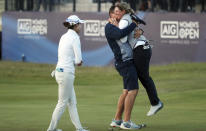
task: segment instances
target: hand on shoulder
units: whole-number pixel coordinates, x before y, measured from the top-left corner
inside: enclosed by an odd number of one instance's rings
[[[116,19],[114,18],[109,18],[108,21],[109,23],[114,25],[118,27],[118,23]]]

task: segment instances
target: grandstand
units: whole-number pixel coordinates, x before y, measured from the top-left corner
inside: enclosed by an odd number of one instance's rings
[[[0,0],[0,12],[4,11],[4,9],[7,11],[52,11],[63,12],[67,11],[86,12],[107,12],[109,8],[111,5],[116,3],[117,2],[126,2],[130,4],[131,8],[132,8],[136,11],[140,10],[147,11],[160,12],[164,11],[181,12],[197,12],[195,13],[204,12],[205,10],[205,6],[206,2],[203,0],[198,0],[194,1],[190,0],[174,0],[174,2],[170,0],[161,0],[157,1],[153,0],[105,0],[40,0],[44,2],[39,2],[39,0]],[[175,2],[176,6],[174,10],[173,3]],[[47,5],[47,9],[44,9],[45,5]],[[38,7],[40,4],[40,8]]]
[[[47,9],[45,9],[43,3],[41,3],[40,7],[38,7],[39,5],[38,0],[0,0],[0,20],[1,18],[2,12],[7,11],[39,11],[41,12],[46,11],[65,12],[74,12],[72,11],[79,12],[107,12],[110,6],[116,2],[116,1],[120,1],[129,2],[129,0],[49,0],[51,1],[44,0],[48,2],[47,5]],[[167,9],[161,9],[161,5],[157,4],[153,4],[157,6],[154,7],[153,8],[151,4],[153,0],[144,0],[148,3],[146,5],[143,0],[136,0],[136,3],[134,3],[136,11],[140,10],[147,11],[166,12],[164,11],[173,11],[171,6],[171,2],[170,0],[166,0],[167,2]],[[201,12],[205,12],[205,6],[206,2],[203,0],[198,0],[193,3],[193,9],[187,11],[199,13]],[[180,0],[179,3],[180,6],[183,5],[181,2],[186,2],[186,0]],[[0,23],[0,31],[1,29],[1,21]],[[176,11],[181,11],[181,8]],[[22,7],[20,7],[20,2],[22,5]],[[188,8],[190,9],[192,7],[188,7],[187,10]]]
[[[112,4],[114,4],[113,0],[41,0],[48,3],[38,3],[38,0],[0,0],[2,20],[1,24],[5,27],[3,31],[3,36],[2,50],[6,50],[1,52],[3,60],[10,60],[21,61],[21,56],[26,55],[28,62],[35,62],[56,63],[58,40],[62,33],[66,31],[61,26],[62,21],[69,15],[75,14],[88,21],[83,24],[83,30],[80,35],[83,48],[83,56],[85,59],[85,66],[103,66],[111,64],[113,58],[104,35],[104,27],[107,21],[108,15],[108,10]],[[140,0],[136,0],[135,7],[131,6],[136,12],[138,16],[147,22],[147,26],[142,27],[145,31],[145,35],[151,40],[153,40],[154,47],[153,52],[152,64],[164,64],[183,61],[195,62],[206,61],[206,57],[204,54],[204,42],[205,26],[202,25],[205,23],[204,3],[201,3],[202,0],[196,0],[193,4],[187,2],[190,0],[176,0],[179,5],[174,9],[171,4],[171,0],[162,0],[163,3],[158,3],[152,4],[152,0]],[[96,56],[101,56],[107,52],[107,57],[102,61]],[[33,50],[37,50],[42,53],[39,53],[28,51],[32,47]],[[57,27],[52,26],[52,25],[59,23]],[[42,33],[40,29],[44,29],[43,36]],[[44,55],[46,51],[48,56]],[[127,0],[121,0],[123,1],[130,2]],[[184,55],[181,50],[185,51]],[[195,47],[197,50],[193,51]],[[38,24],[39,21],[42,24]],[[16,45],[19,48],[15,48]],[[51,58],[50,56],[56,56]],[[28,24],[31,26],[26,26]]]

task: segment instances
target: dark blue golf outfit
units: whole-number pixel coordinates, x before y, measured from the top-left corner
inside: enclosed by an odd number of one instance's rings
[[[119,73],[123,78],[124,85],[124,89],[131,90],[137,89],[139,88],[138,85],[137,81],[138,81],[136,70],[134,65],[133,58],[132,49],[129,44],[128,41],[126,43],[118,44],[117,41],[126,36],[133,31],[136,26],[136,24],[134,23],[132,23],[127,27],[123,29],[119,29],[119,28],[109,23],[107,23],[105,27],[105,35],[107,39],[109,45],[114,54],[115,60],[115,67]]]
[[[152,105],[154,106],[158,104],[160,100],[159,100],[155,85],[153,79],[150,77],[149,72],[149,65],[152,54],[152,51],[150,45],[148,49],[143,49],[144,46],[142,45],[137,47],[136,47],[133,51],[134,62],[139,79],[146,90],[147,93],[151,104]]]

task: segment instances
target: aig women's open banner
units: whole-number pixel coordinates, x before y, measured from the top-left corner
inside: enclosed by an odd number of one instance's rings
[[[37,12],[32,13],[28,12],[4,12],[2,19],[2,56],[3,60],[22,61],[22,60],[30,62],[43,63],[51,63],[55,64],[57,61],[57,57],[58,43],[61,35],[67,31],[62,24],[68,16],[73,13],[55,13]],[[206,62],[206,25],[205,27],[206,19],[206,14],[180,13],[144,13],[144,19],[147,23],[147,26],[141,26],[145,31],[145,35],[151,42],[153,49],[152,64],[164,64],[178,62]],[[107,43],[104,32],[104,28],[107,22],[108,17],[108,13],[74,13],[86,21],[82,26],[82,30],[80,36],[82,47],[84,66],[103,66],[110,65],[113,61],[113,54]]]

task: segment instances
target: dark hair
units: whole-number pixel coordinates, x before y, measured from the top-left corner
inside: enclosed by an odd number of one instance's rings
[[[74,29],[74,26],[76,25],[70,25],[70,23],[68,22],[63,22],[63,25],[69,29]]]
[[[112,5],[109,10],[109,17],[111,13],[114,13],[115,6],[113,5]]]

